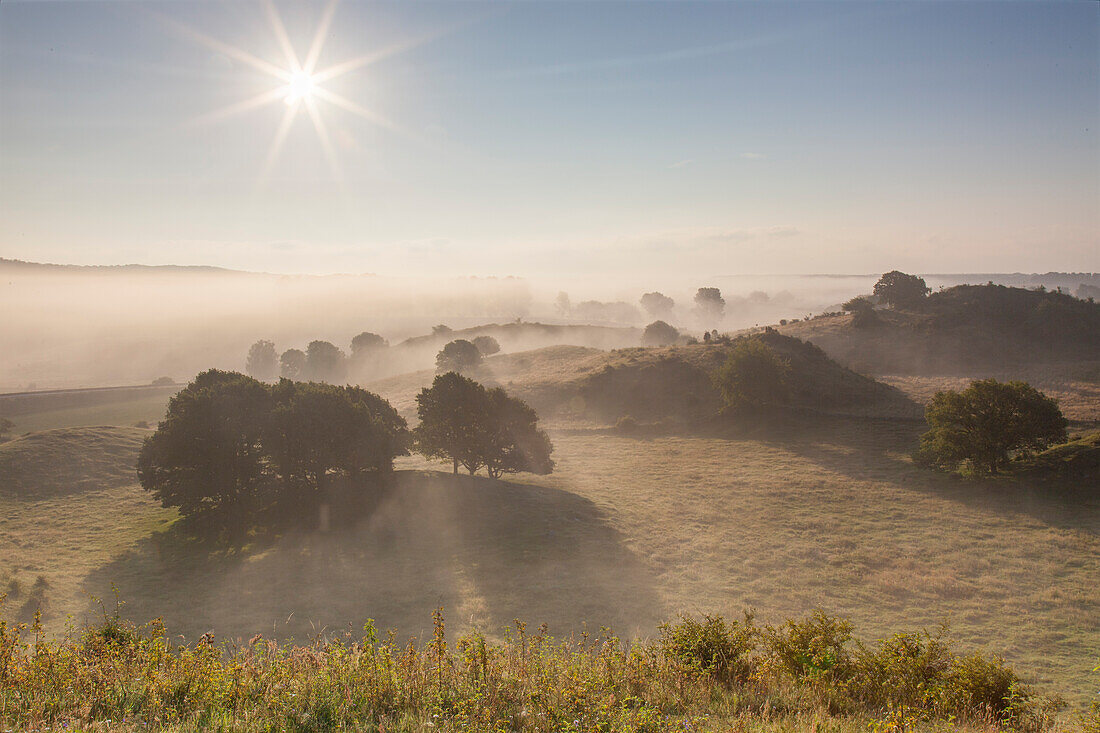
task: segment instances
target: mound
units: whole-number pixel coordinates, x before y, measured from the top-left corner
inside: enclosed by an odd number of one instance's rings
[[[722,407],[722,398],[712,382],[711,374],[725,362],[732,348],[729,344],[697,344],[659,349],[631,349],[612,352],[600,370],[579,381],[575,390],[588,414],[599,419],[612,420],[625,415],[644,420],[676,419],[691,420],[709,417]],[[915,418],[921,416],[921,409],[897,390],[839,365],[816,346],[768,329],[756,336],[790,363],[791,406],[794,410],[836,415]]]
[[[856,328],[850,315],[833,315],[779,327],[783,333],[811,341],[842,363],[875,373],[942,374],[981,370],[1015,369],[1027,365],[1100,360],[1100,304],[1057,292],[990,285],[961,285],[929,295],[919,312],[876,311],[876,323],[862,328]]]
[[[1097,486],[1100,479],[1100,432],[1092,432],[1074,438],[1064,443],[1053,446],[1033,456],[1023,467],[1023,471],[1043,477],[1054,477],[1079,482],[1083,485]]]
[[[116,487],[136,483],[135,465],[142,441],[147,432],[136,428],[108,427],[83,427],[51,430],[28,434],[0,444],[0,495],[41,498]]]

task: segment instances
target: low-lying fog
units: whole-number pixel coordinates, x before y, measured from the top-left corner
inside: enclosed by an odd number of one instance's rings
[[[59,267],[0,261],[0,344],[0,392],[81,387],[146,384],[163,375],[183,382],[206,367],[243,370],[248,347],[258,339],[272,340],[278,352],[324,339],[348,352],[351,338],[365,330],[380,334],[394,347],[409,338],[430,334],[439,323],[456,330],[482,324],[515,322],[603,326],[606,330],[567,335],[517,329],[500,342],[506,352],[564,342],[605,348],[638,345],[640,328],[660,317],[688,333],[702,329],[692,298],[699,287],[718,287],[726,303],[718,329],[728,331],[834,310],[849,297],[870,291],[879,274],[822,276],[700,276],[697,282],[670,281],[618,282],[595,278],[561,282],[489,277],[397,278],[368,275],[292,276],[246,273],[205,268]],[[1076,289],[1083,278],[1070,276],[925,275],[931,287],[985,281]],[[392,351],[385,370],[389,374],[431,367],[438,339],[429,339]],[[676,302],[670,312],[647,310],[639,300],[646,292],[660,292]]]

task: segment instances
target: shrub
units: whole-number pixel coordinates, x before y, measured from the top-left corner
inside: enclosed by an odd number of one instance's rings
[[[726,622],[722,616],[704,615],[701,621],[689,616],[681,616],[679,622],[662,624],[660,628],[662,651],[684,668],[708,673],[724,683],[743,683],[748,680],[754,669],[750,656],[757,646],[759,633],[753,624],[753,613],[745,613],[744,621]]]
[[[680,337],[679,331],[674,327],[664,321],[658,320],[646,326],[643,333],[642,340],[642,345],[649,347],[656,347],[669,345],[675,343]]]
[[[741,338],[736,342],[725,363],[712,376],[713,382],[722,394],[727,405],[731,407],[754,406],[785,403],[789,396],[788,378],[791,370],[789,362],[781,357],[758,337]]]
[[[615,429],[619,432],[625,435],[633,435],[638,431],[639,425],[637,421],[630,415],[620,417],[616,422]]]
[[[796,621],[789,620],[777,627],[766,627],[764,633],[765,646],[772,666],[776,666],[796,681],[818,680],[824,678],[834,681],[848,679],[853,671],[847,647],[851,639],[851,624],[845,620],[828,616],[818,609],[808,618]]]
[[[482,356],[487,356],[492,355],[501,351],[500,343],[494,337],[486,335],[482,335],[474,338],[472,342]]]

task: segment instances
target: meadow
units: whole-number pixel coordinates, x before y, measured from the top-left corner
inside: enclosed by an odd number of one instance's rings
[[[259,537],[239,549],[209,544],[190,535],[136,486],[127,473],[143,429],[65,429],[30,437],[58,447],[45,465],[71,464],[70,478],[97,472],[104,478],[66,490],[63,472],[39,486],[0,494],[0,581],[27,594],[40,574],[46,579],[47,631],[102,618],[93,595],[112,607],[116,587],[126,616],[141,621],[162,616],[169,633],[193,640],[210,631],[219,639],[246,639],[255,634],[300,641],[358,628],[369,618],[402,637],[425,634],[431,609],[443,606],[455,632],[479,629],[495,639],[517,617],[559,636],[608,626],[625,638],[653,636],[659,622],[682,612],[737,615],[754,607],[765,621],[798,616],[816,608],[852,619],[862,639],[873,640],[897,630],[948,627],[948,635],[967,647],[1002,655],[1042,689],[1081,704],[1094,694],[1096,653],[1100,641],[1100,507],[1097,497],[1024,485],[1013,479],[974,481],[931,474],[912,466],[907,456],[920,426],[905,422],[836,420],[828,424],[723,435],[669,435],[642,439],[594,427],[552,429],[557,467],[552,476],[492,479],[450,475],[418,457],[399,459],[395,480],[373,513],[342,529],[321,533],[309,517],[298,531]],[[28,437],[0,445],[0,458],[13,455]],[[11,598],[3,614],[10,618],[21,611],[19,598]]]

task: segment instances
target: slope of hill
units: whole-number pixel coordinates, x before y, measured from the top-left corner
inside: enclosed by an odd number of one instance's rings
[[[604,352],[589,348],[560,346],[489,358],[469,376],[490,385],[499,385],[531,404],[544,418],[593,420],[607,423],[627,415],[636,419],[692,421],[711,417],[723,404],[710,376],[727,358],[732,347],[721,344],[697,344],[659,348],[628,348]],[[922,411],[898,390],[858,374],[832,361],[817,347],[770,330],[758,336],[791,364],[792,405],[797,409],[837,415],[916,418]],[[431,382],[435,372],[423,371],[369,384],[369,388],[388,398],[407,417],[415,413],[415,393]]]
[[[135,428],[117,427],[76,427],[31,433],[0,444],[0,495],[23,497],[57,496],[136,483],[134,468],[142,441],[148,431]]]
[[[826,316],[779,326],[780,332],[815,343],[840,362],[874,373],[945,374],[977,369],[1009,369],[1034,364],[1100,360],[1100,304],[1056,292],[991,285],[959,285],[930,295],[919,311],[876,310],[877,322],[861,329],[854,326],[850,315]]]

